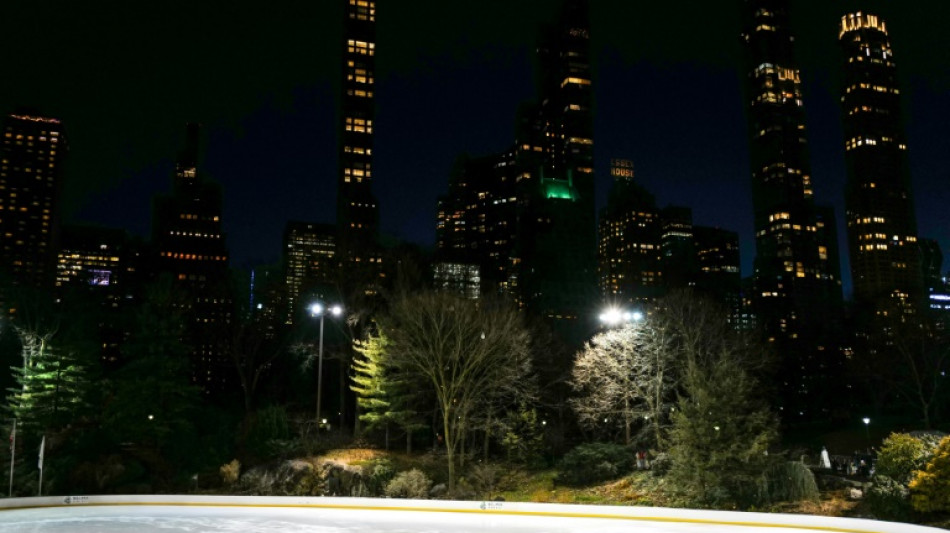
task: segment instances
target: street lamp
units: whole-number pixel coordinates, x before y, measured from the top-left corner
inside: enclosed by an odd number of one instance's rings
[[[865,416],[862,420],[865,426],[866,433],[867,447],[868,451],[870,451],[870,447],[869,428],[870,418]]]
[[[319,316],[320,320],[318,355],[317,395],[316,402],[316,420],[321,421],[322,379],[323,346],[324,324],[324,318],[328,310],[333,316],[337,317],[341,315],[343,310],[340,305],[334,305],[327,309],[320,303],[315,303],[310,306],[311,316]]]
[[[642,320],[644,316],[642,312],[636,311],[622,310],[616,307],[612,307],[604,310],[599,316],[599,320],[608,326],[615,326],[622,323],[638,322]]]

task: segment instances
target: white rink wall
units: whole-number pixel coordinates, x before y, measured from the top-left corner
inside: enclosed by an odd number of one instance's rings
[[[789,530],[852,533],[918,533],[944,531],[938,529],[908,524],[871,520],[771,513],[756,513],[627,506],[608,506],[526,503],[519,502],[416,500],[358,498],[210,496],[173,495],[112,495],[106,496],[60,496],[0,499],[0,530],[5,519],[21,514],[17,510],[56,510],[58,515],[69,515],[69,509],[118,507],[147,514],[154,508],[161,508],[165,515],[174,514],[177,507],[184,514],[194,513],[202,508],[220,510],[230,508],[273,514],[277,512],[308,509],[342,511],[362,517],[379,510],[396,517],[407,527],[424,517],[426,523],[443,519],[447,526],[459,520],[479,518],[528,517],[545,520],[564,518],[602,521],[616,525],[618,521],[637,522],[658,531],[678,531],[677,527],[702,528],[707,525],[709,530],[760,530],[766,528],[780,528]]]

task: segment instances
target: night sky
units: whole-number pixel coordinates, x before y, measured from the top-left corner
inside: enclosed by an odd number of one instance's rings
[[[71,145],[64,194],[64,220],[122,227],[142,236],[149,235],[153,195],[170,191],[173,162],[183,142],[185,121],[199,121],[207,128],[203,173],[225,186],[225,226],[234,266],[278,261],[283,228],[288,219],[334,222],[342,8],[338,0],[249,2],[150,1],[136,2],[5,0],[0,9],[0,113],[26,106],[63,119]],[[600,205],[607,195],[609,159],[619,157],[634,160],[636,179],[656,195],[659,203],[692,206],[695,224],[719,226],[741,232],[744,276],[750,275],[754,248],[742,76],[739,0],[696,0],[665,3],[612,0],[591,0],[596,102],[595,147]],[[459,154],[483,155],[503,150],[512,142],[517,105],[535,96],[533,52],[540,25],[553,20],[555,2],[536,0],[378,0],[374,190],[380,200],[383,231],[428,246],[434,242],[436,196],[445,192],[452,163]],[[861,8],[886,19],[899,69],[920,236],[938,239],[945,254],[950,244],[950,46],[942,35],[950,16],[950,4],[933,0],[906,2],[793,1],[793,29],[805,83],[813,182],[819,202],[836,204],[842,255],[845,261],[843,194],[845,175],[838,98],[842,57],[837,45],[837,24],[844,11]]]

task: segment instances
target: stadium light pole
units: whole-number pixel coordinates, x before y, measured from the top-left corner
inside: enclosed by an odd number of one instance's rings
[[[336,317],[340,316],[343,311],[342,305],[334,305],[326,309],[322,303],[315,303],[310,306],[311,315],[320,319],[318,354],[317,392],[316,405],[316,419],[319,424],[323,424],[321,416],[322,396],[322,374],[323,352],[324,328],[324,320],[327,312]]]

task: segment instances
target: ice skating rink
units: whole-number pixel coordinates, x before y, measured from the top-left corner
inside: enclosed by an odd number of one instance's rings
[[[351,498],[251,497],[169,495],[165,496],[67,496],[0,500],[0,531],[5,533],[28,532],[95,533],[101,532],[160,533],[186,532],[297,533],[410,533],[674,533],[762,533],[766,532],[917,533],[943,531],[937,529],[882,521],[794,515],[655,508],[497,502],[472,502]]]

